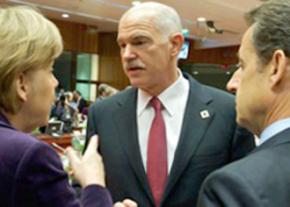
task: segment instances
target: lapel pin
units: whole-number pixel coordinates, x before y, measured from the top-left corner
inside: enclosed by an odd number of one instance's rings
[[[204,110],[200,112],[200,115],[202,119],[205,119],[210,117],[210,115],[208,111],[209,110]]]

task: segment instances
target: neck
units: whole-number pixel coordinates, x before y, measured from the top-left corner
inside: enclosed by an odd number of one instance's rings
[[[143,90],[150,94],[152,96],[157,96],[163,92],[165,90],[178,79],[180,74],[179,73],[178,68],[175,68],[171,75],[168,75],[167,78],[163,78],[162,82],[157,83],[156,85],[151,88],[147,89],[141,89]]]
[[[29,127],[29,125],[27,121],[27,117],[22,116],[20,113],[14,114],[9,113],[5,112],[2,111],[3,114],[7,119],[12,126],[16,129],[20,131],[28,133],[34,130],[34,128],[33,127]]]
[[[263,128],[264,129],[273,123],[282,119],[289,118],[290,116],[290,107],[289,109],[290,101],[290,96],[285,94],[286,95],[280,96],[275,96],[271,104],[268,105],[270,106],[266,113],[266,115],[262,126]]]

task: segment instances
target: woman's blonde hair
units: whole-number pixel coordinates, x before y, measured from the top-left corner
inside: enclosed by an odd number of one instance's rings
[[[19,110],[20,100],[16,92],[15,81],[18,75],[27,71],[45,66],[51,63],[55,58],[59,56],[63,49],[62,39],[59,31],[55,25],[34,9],[23,6],[17,6],[13,7],[5,7],[0,8],[0,109],[10,113],[14,114]]]

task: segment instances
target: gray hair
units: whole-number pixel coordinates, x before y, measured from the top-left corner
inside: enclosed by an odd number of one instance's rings
[[[135,12],[138,12],[143,10],[147,10],[145,17],[153,17],[151,19],[157,30],[158,29],[164,36],[168,36],[173,33],[182,31],[182,27],[181,20],[176,10],[173,8],[163,4],[155,2],[145,2],[131,8],[122,16],[121,20],[126,17]]]
[[[253,31],[252,42],[254,46],[262,64],[266,64],[270,61],[275,50],[279,49],[284,51],[285,54],[288,58],[290,55],[290,0],[270,0],[265,2],[258,7],[248,12],[245,17],[249,25],[253,25]]]

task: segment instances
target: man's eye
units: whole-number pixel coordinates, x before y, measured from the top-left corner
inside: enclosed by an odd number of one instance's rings
[[[142,45],[146,42],[144,41],[137,41],[132,44],[139,46],[137,45]]]
[[[126,44],[119,44],[120,49],[121,48],[125,48],[126,46]]]

